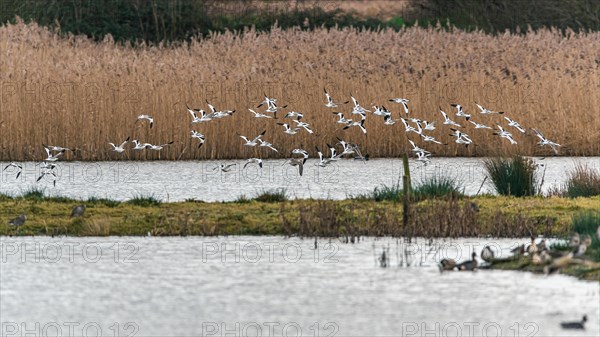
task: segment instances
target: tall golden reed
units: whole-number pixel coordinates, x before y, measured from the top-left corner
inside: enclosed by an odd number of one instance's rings
[[[550,139],[563,145],[560,155],[600,155],[600,33],[577,34],[570,32],[565,36],[552,29],[519,35],[505,34],[499,36],[413,27],[397,32],[387,30],[376,32],[353,29],[304,31],[275,29],[269,33],[246,32],[217,34],[179,46],[124,46],[116,44],[109,38],[100,44],[73,35],[66,39],[37,25],[20,23],[0,27],[0,160],[38,160],[44,157],[42,142],[76,148],[66,159],[89,160],[108,160],[122,157],[112,152],[108,142],[119,143],[129,136],[154,144],[176,141],[161,152],[126,153],[125,159],[188,159],[265,157],[287,157],[292,149],[301,146],[314,154],[314,146],[325,147],[340,137],[360,144],[364,152],[376,157],[399,156],[410,148],[402,125],[385,126],[381,117],[367,116],[367,137],[357,128],[343,131],[331,111],[341,111],[349,115],[350,105],[327,109],[322,88],[327,88],[337,101],[347,101],[351,92],[366,108],[383,103],[398,117],[402,108],[388,99],[398,97],[410,98],[411,116],[436,121],[437,129],[431,134],[448,145],[422,144],[436,156],[476,156],[504,153],[531,155],[551,154],[551,149],[538,147],[531,132],[524,136],[509,127],[519,144],[515,146],[492,135],[490,130],[474,130],[472,125],[457,117],[477,146],[465,147],[454,143],[438,111],[438,106],[454,115],[450,103],[461,103],[477,122],[492,126],[507,124],[499,115],[483,116],[478,114],[475,103],[503,112],[526,127],[534,127]],[[277,98],[279,104],[303,113],[316,132],[314,136],[304,132],[289,137],[273,120],[253,118],[247,108],[255,108],[264,93]],[[235,116],[192,126],[185,105],[206,109],[205,99],[220,109],[236,109]],[[245,147],[238,135],[254,136],[266,129],[265,138],[281,151]],[[136,123],[136,116],[143,113],[155,116],[155,125],[152,130],[144,123]],[[198,150],[196,139],[189,138],[192,128],[207,136],[205,146]],[[420,142],[413,133],[411,139]]]

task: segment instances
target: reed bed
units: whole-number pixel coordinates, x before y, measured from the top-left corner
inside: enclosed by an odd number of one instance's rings
[[[411,148],[401,125],[385,126],[381,117],[367,116],[367,137],[356,128],[343,131],[331,111],[351,112],[348,105],[331,110],[324,106],[323,88],[327,88],[337,101],[347,101],[351,92],[366,108],[384,103],[397,117],[402,108],[387,100],[396,96],[410,99],[411,116],[436,122],[438,129],[431,134],[448,145],[420,144],[438,156],[482,156],[499,154],[548,155],[553,151],[536,145],[537,138],[529,132],[525,136],[512,129],[518,144],[514,146],[485,130],[476,130],[456,116],[476,144],[467,148],[454,143],[442,121],[438,106],[451,113],[450,103],[461,103],[478,123],[507,125],[499,115],[482,116],[477,113],[475,103],[502,111],[525,127],[534,127],[550,139],[562,144],[560,155],[600,155],[600,52],[600,33],[561,33],[552,28],[515,36],[509,33],[492,36],[479,32],[447,31],[414,27],[401,30],[363,31],[355,29],[302,31],[274,29],[266,34],[251,30],[218,34],[176,46],[120,45],[108,38],[99,43],[77,36],[64,37],[36,25],[20,23],[0,27],[0,90],[0,160],[39,160],[45,155],[41,143],[76,148],[74,152],[65,154],[65,160],[94,160],[217,159],[259,157],[287,157],[292,149],[302,146],[315,156],[314,147],[334,142],[336,136],[361,145],[362,152],[374,157],[396,157]],[[278,98],[278,104],[302,112],[315,131],[315,135],[302,132],[293,136],[286,135],[274,120],[254,119],[247,108],[254,108],[265,94]],[[205,99],[221,109],[237,110],[232,117],[192,126],[185,105],[207,109]],[[175,142],[159,152],[128,152],[122,155],[112,152],[108,142],[119,143],[129,137],[154,144]],[[256,135],[267,129],[263,138],[276,146],[280,152],[245,147],[238,135]],[[154,128],[136,122],[136,115],[146,113],[155,116]],[[206,134],[206,143],[200,149],[190,135],[192,128]],[[409,137],[421,144],[412,133]]]

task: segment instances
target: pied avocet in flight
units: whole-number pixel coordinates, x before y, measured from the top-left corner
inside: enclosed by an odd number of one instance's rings
[[[5,166],[6,167],[2,170],[4,171],[8,168],[10,167],[14,167],[18,169],[17,176],[16,174],[16,179],[18,179],[22,172],[22,165],[18,164],[14,162],[12,162]]]
[[[263,162],[262,159],[258,158],[250,158],[248,159],[247,159],[245,164],[243,168],[244,169],[250,164],[254,164],[254,163],[258,164],[258,165],[262,170],[263,166]]]
[[[152,116],[145,114],[141,114],[143,115],[138,115],[137,120],[148,120],[150,128],[154,127],[153,126],[153,122],[154,120]]]
[[[426,165],[430,162],[429,156],[431,156],[431,153],[426,152],[422,151],[418,151],[420,152],[416,152],[417,158],[416,160],[420,162],[423,162],[425,166]]]
[[[501,111],[497,112],[487,109],[476,103],[476,104],[480,110],[480,113],[483,114],[502,114],[505,113]]]
[[[465,133],[460,132],[460,131],[453,128],[450,129],[455,132],[454,133],[449,135],[458,138],[454,141],[459,144],[464,144],[467,148],[468,146],[468,145],[472,143],[472,141],[469,136]]]
[[[542,146],[546,145],[550,146],[555,153],[556,154],[558,154],[557,146],[558,147],[562,146],[561,145],[551,141],[544,137],[542,133],[541,133],[535,129],[531,128],[535,133],[536,135],[540,140],[540,142],[538,142],[538,145]]]
[[[282,125],[284,128],[284,133],[291,135],[297,134],[300,129],[301,128],[297,127],[291,128],[290,125],[289,125],[285,123],[277,123],[278,125]]]
[[[443,111],[440,106],[439,112],[443,115],[444,119],[444,123],[442,124],[449,125],[454,125],[452,126],[462,127],[462,126],[455,122],[450,119],[444,111]]]
[[[60,156],[62,156],[66,150],[63,149],[63,150],[55,154],[52,154],[50,149],[46,147],[44,147],[45,150],[47,154],[47,158],[43,161],[53,162],[58,160]]]
[[[324,87],[324,91],[326,98],[327,102],[325,105],[326,107],[331,108],[337,107],[337,103],[334,102],[333,99],[325,88]],[[342,104],[346,104],[350,101],[345,101],[347,102],[341,103]]]
[[[62,147],[60,146],[50,146],[43,144],[42,145],[43,147],[51,151],[59,152],[66,151],[72,151],[71,149]]]
[[[314,132],[311,128],[310,130],[310,126],[308,123],[300,121],[300,117],[301,118],[300,116],[298,120],[293,120],[297,125],[297,127],[300,127],[305,129],[308,133],[313,134]]]
[[[470,114],[466,114],[463,110],[463,107],[459,104],[451,104],[451,106],[457,109],[457,111],[456,116],[461,117],[465,117],[467,121],[469,120],[471,116]]]
[[[232,164],[230,164],[224,165],[226,164],[221,164],[213,169],[213,171],[219,169],[223,172],[228,172],[232,170],[234,166],[238,165],[235,163]]]
[[[409,111],[408,104],[409,100],[404,98],[392,98],[394,99],[390,99],[389,101],[397,103],[402,104],[406,115],[410,114],[409,113]]]
[[[366,119],[363,115],[363,117],[360,121],[356,122],[354,121],[343,128],[345,130],[351,127],[356,126],[360,127],[361,131],[365,134],[367,133],[367,131],[364,126],[365,120]]]
[[[132,141],[134,144],[133,150],[142,150],[146,148],[148,146],[152,144],[147,143],[141,143],[136,139],[132,140]]]
[[[352,123],[352,120],[347,119],[345,118],[343,113],[339,112],[333,112],[333,114],[339,117],[339,120],[336,122],[342,124],[347,124]]]
[[[191,123],[194,124],[211,121],[213,119],[212,118],[208,116],[204,110],[200,109],[193,109],[186,105],[188,111],[191,115],[193,119]],[[201,117],[197,117],[199,112]]]
[[[521,133],[525,133],[525,129],[517,122],[507,117],[503,117],[509,122],[508,125],[511,126],[512,126],[519,130]]]
[[[119,153],[123,153],[125,150],[124,146],[129,142],[130,137],[129,136],[126,140],[119,145],[117,146],[113,143],[109,142],[109,144],[113,147],[113,151]]]
[[[332,158],[326,158],[324,157],[322,152],[320,151],[318,147],[316,147],[317,152],[319,156],[319,163],[316,164],[321,167],[325,167],[331,163],[332,163]],[[333,155],[332,156],[333,158]]]
[[[353,102],[354,106],[352,112],[352,114],[355,114],[366,115],[366,112],[370,112],[370,110],[364,109],[355,98],[351,93],[351,98]]]
[[[165,147],[170,145],[174,143],[174,141],[171,141],[171,142],[164,144],[156,145],[150,144],[146,144],[147,148],[151,149],[152,150],[159,151],[163,149]]]
[[[471,120],[471,121],[468,122],[472,123],[475,127],[475,129],[492,129],[492,128],[486,125],[477,123]]]
[[[264,130],[264,131],[254,138],[255,139],[250,140],[245,136],[240,135],[241,138],[246,141],[246,143],[242,145],[247,146],[254,146],[258,145],[257,141],[266,133],[266,130]]]
[[[413,131],[411,132],[420,133],[412,126],[408,125],[407,120],[405,118],[401,118],[401,120],[405,127],[405,132],[407,133]]]
[[[430,152],[423,149],[417,146],[416,145],[413,141],[409,139],[409,142],[413,148],[411,151],[416,152],[422,152],[430,154]]]
[[[272,146],[274,145],[270,143],[263,140],[259,138],[258,140],[259,140],[261,144],[260,147],[267,147],[271,149],[276,152],[278,152],[278,150]]]
[[[204,135],[197,131],[193,130],[191,132],[191,138],[195,138],[199,139],[199,143],[198,148],[199,148],[204,144],[205,140],[205,135]]]
[[[274,118],[268,115],[256,112],[254,110],[250,109],[248,109],[249,111],[253,113],[255,118]]]
[[[513,145],[517,144],[517,143],[513,138],[512,134],[510,132],[506,131],[499,125],[497,125],[497,126],[501,133],[495,132],[492,134],[497,135],[503,138],[505,138],[509,140]]]

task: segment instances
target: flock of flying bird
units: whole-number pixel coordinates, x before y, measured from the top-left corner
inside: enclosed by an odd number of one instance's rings
[[[357,128],[366,136],[365,122],[369,113],[377,117],[383,117],[383,125],[394,125],[400,120],[407,134],[414,133],[426,143],[434,143],[440,145],[447,145],[434,138],[429,132],[436,130],[435,122],[412,117],[409,107],[409,100],[404,98],[393,98],[388,101],[402,105],[404,113],[399,112],[400,118],[394,120],[392,112],[383,105],[373,106],[373,110],[364,109],[351,93],[352,108],[350,115],[359,117],[356,119],[347,117],[343,112],[334,111],[337,121],[345,130]],[[338,137],[335,146],[327,145],[330,153],[328,157],[316,146],[319,159],[318,166],[324,167],[342,158],[351,156],[356,160],[367,161],[370,155],[361,153],[358,144],[347,142]],[[508,123],[508,128],[497,124],[497,130],[484,124],[471,120],[472,115],[465,112],[460,104],[450,104],[456,111],[455,115],[474,125],[474,129],[485,129],[494,130],[493,134],[506,139],[513,145],[517,144],[514,135],[506,129],[512,127],[522,134],[526,134],[526,129],[513,119],[503,116]],[[289,122],[276,122],[283,127],[283,132],[289,135],[294,135],[300,132],[315,134],[309,123],[303,120],[304,113],[289,110],[283,117],[283,121],[290,120]],[[41,162],[41,174],[37,181],[47,176],[55,178],[52,184],[56,185],[55,162],[67,151],[73,150],[59,146],[50,146],[42,144],[48,156]],[[192,119],[191,125],[200,124],[234,115],[235,110],[218,110],[206,100],[210,112],[197,108],[186,107]],[[473,143],[469,135],[463,131],[464,127],[453,119],[440,107],[439,111],[444,120],[442,125],[447,125],[457,144],[468,146]],[[248,108],[255,118],[278,119],[277,113],[288,106],[278,107],[276,98],[270,98],[265,94],[264,99],[256,108],[266,107],[264,114]],[[262,138],[266,135],[266,130],[251,138],[238,134],[244,142],[242,146],[267,148],[278,153],[276,146]],[[290,165],[298,167],[299,175],[303,174],[303,167],[309,157],[309,153],[305,149],[297,148],[291,151],[291,158],[286,162]],[[136,151],[149,150],[159,151],[173,143],[173,141],[163,144],[155,145],[134,139],[131,149]],[[416,156],[416,160],[427,165],[431,152],[416,145],[413,140],[408,139]],[[556,154],[561,145],[549,140],[538,130],[530,128],[539,139],[538,145],[550,147]],[[328,91],[324,89],[326,102],[324,106],[331,109],[350,103],[350,101],[336,103]],[[114,152],[121,154],[126,151],[126,145],[131,141],[129,137],[119,144],[109,142]],[[207,141],[205,135],[195,130],[191,130],[191,138],[198,140],[198,149]],[[136,122],[146,122],[151,130],[154,124],[154,118],[146,114],[138,115]],[[477,104],[480,115],[504,114],[504,112],[491,110]],[[254,157],[247,159],[244,167],[255,163],[262,169],[263,163],[261,158]],[[230,172],[236,164],[222,164],[213,169]],[[3,168],[16,167],[18,179],[22,170],[22,164],[13,162]],[[342,149],[338,152],[336,145],[341,145]]]

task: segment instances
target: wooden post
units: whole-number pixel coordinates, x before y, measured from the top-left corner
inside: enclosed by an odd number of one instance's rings
[[[404,229],[408,228],[409,210],[409,193],[410,195],[409,186],[409,178],[406,174],[403,177],[403,223]]]
[[[408,161],[408,155],[405,153],[403,156],[403,162],[404,176],[407,176],[408,178],[408,190],[410,191],[412,189],[410,175],[410,171]]]

